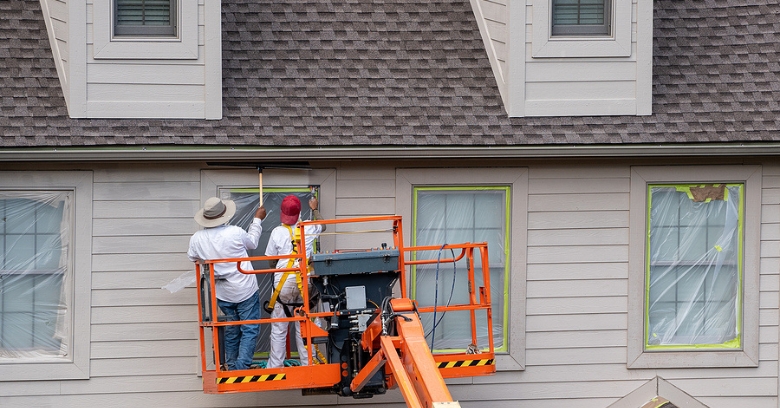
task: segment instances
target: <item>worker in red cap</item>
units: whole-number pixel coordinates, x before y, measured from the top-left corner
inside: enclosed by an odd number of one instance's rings
[[[270,256],[294,254],[297,249],[295,245],[296,239],[300,241],[300,234],[296,225],[299,220],[301,209],[301,203],[297,196],[289,195],[282,200],[280,217],[282,224],[272,230],[266,250],[265,255]],[[275,272],[274,277],[274,289],[267,307],[272,308],[271,317],[276,318],[291,317],[293,308],[303,304],[301,277],[299,273]],[[289,326],[288,322],[272,323],[271,340],[271,347],[266,368],[283,367],[286,352],[286,339]],[[324,225],[309,225],[304,228],[305,238],[305,249],[307,258],[313,254],[313,242],[324,229]],[[308,365],[308,355],[302,339],[299,322],[295,322],[295,339],[301,365]],[[322,219],[318,209],[318,200],[312,196],[308,203],[311,210],[313,220]],[[296,267],[297,259],[279,259],[274,267],[278,269]]]

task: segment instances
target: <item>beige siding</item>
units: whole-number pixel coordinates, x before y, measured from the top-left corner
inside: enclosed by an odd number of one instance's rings
[[[219,5],[198,0],[181,3],[180,41],[115,41],[110,38],[111,28],[109,2],[87,1],[86,42],[85,113],[87,117],[119,118],[221,118],[221,75],[221,54],[219,50]],[[217,13],[216,19],[206,13]]]
[[[738,398],[749,398],[752,406],[777,407],[777,370],[778,294],[777,261],[766,259],[780,256],[776,234],[778,217],[770,214],[780,212],[777,202],[779,183],[773,181],[772,170],[765,168],[763,204],[761,292],[759,368],[705,369],[627,370],[625,366],[628,256],[629,166],[553,167],[530,167],[529,194],[527,337],[527,366],[521,382],[542,383],[559,390],[568,389],[570,382],[585,381],[596,384],[634,379],[651,379],[657,374],[680,389],[713,407],[724,407]],[[596,394],[580,391],[567,402],[593,397],[618,399],[634,388],[628,387],[622,395],[611,389],[595,386]]]
[[[92,374],[89,382],[70,385],[63,390],[64,395],[112,393],[117,405],[126,405],[125,397],[133,393],[151,393],[200,390],[197,375],[199,364],[198,357],[197,310],[192,302],[196,297],[194,288],[186,288],[174,294],[160,288],[192,267],[184,255],[189,237],[197,228],[191,216],[199,207],[200,183],[197,169],[150,168],[132,171],[109,169],[95,171],[95,190],[93,236],[93,264],[91,368]],[[160,401],[174,404],[175,396],[162,394]],[[93,397],[85,396],[74,399],[74,405],[84,397],[86,402]]]
[[[395,214],[395,169],[391,167],[380,168],[362,167],[348,167],[337,170],[336,189],[336,218],[348,218],[364,216],[382,216]],[[388,232],[374,232],[370,233],[340,234],[336,236],[336,247],[347,249],[376,248],[383,243],[392,244],[392,235]],[[351,225],[341,225],[334,229],[339,232],[350,232],[388,229],[389,223],[362,223]]]
[[[451,380],[450,390],[463,407],[606,408],[657,376],[712,408],[733,406],[778,407],[778,337],[780,291],[780,165],[763,166],[759,339],[759,363],[757,367],[668,369],[626,369],[626,350],[630,335],[628,328],[628,270],[630,164],[569,166],[532,164],[521,167],[528,172],[527,214],[512,214],[528,220],[527,230],[513,232],[513,238],[526,233],[527,247],[519,256],[527,266],[527,282],[523,292],[524,316],[511,316],[511,321],[525,319],[525,370],[501,371],[494,376]],[[387,408],[405,407],[397,390],[366,401],[330,396],[304,397],[295,391],[207,396],[200,391],[196,291],[191,286],[173,294],[160,287],[193,268],[184,255],[189,236],[198,228],[192,219],[204,193],[200,169],[193,166],[136,166],[128,164],[95,168],[94,177],[91,300],[91,371],[89,380],[0,382],[0,406],[81,406],[306,407],[342,405]],[[395,214],[397,206],[396,168],[389,164],[383,167],[337,167],[333,186],[321,192],[336,204],[327,210],[338,218]],[[387,241],[388,233],[342,234],[350,229],[337,229],[337,248],[364,247],[370,240]],[[253,173],[245,179],[257,180]]]
[[[652,6],[633,0],[614,2],[612,32],[611,36],[582,38],[572,37],[550,38],[550,4],[548,0],[529,0],[514,2],[502,0],[470,0],[476,19],[508,116],[646,115],[651,113],[651,72],[649,68],[652,57]]]

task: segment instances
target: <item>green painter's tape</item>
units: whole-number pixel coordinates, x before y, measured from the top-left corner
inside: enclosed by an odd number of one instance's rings
[[[650,282],[650,219],[652,204],[652,194],[653,188],[674,188],[678,192],[684,193],[693,201],[693,195],[690,191],[691,187],[701,187],[705,185],[697,184],[671,185],[647,185],[647,192],[645,257],[645,275],[644,340],[645,350],[685,350],[708,349],[740,349],[742,345],[742,337],[738,329],[742,327],[743,294],[741,289],[743,285],[743,267],[744,241],[743,237],[745,217],[744,196],[744,184],[740,183],[725,184],[724,201],[728,201],[731,188],[736,188],[739,199],[738,216],[738,264],[737,268],[739,289],[737,293],[737,301],[736,325],[738,332],[735,338],[720,344],[691,344],[669,345],[648,345],[649,322]],[[723,249],[716,245],[715,249],[719,251]]]
[[[504,191],[505,203],[505,212],[504,257],[505,261],[504,266],[504,284],[502,289],[503,301],[503,311],[502,332],[503,337],[502,346],[494,350],[500,352],[508,350],[508,325],[510,300],[509,281],[511,275],[510,248],[511,222],[510,218],[511,214],[511,201],[510,194],[512,189],[508,186],[426,186],[422,187],[414,187],[412,201],[412,246],[417,246],[417,224],[418,192],[423,191]],[[413,265],[410,272],[411,278],[411,286],[410,291],[412,299],[415,299],[417,293],[416,276],[417,268]],[[411,258],[416,260],[416,255]]]

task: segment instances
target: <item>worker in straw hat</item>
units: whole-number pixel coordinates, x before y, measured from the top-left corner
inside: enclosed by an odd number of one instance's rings
[[[255,212],[253,221],[246,231],[240,227],[227,224],[236,212],[235,202],[231,200],[222,200],[216,197],[205,200],[204,207],[197,212],[194,218],[196,222],[204,228],[191,237],[187,256],[191,261],[249,257],[247,250],[257,248],[262,230],[261,222],[266,216],[266,209],[261,205]],[[229,321],[260,319],[258,286],[256,277],[251,274],[244,274],[239,271],[235,262],[214,264],[215,290],[218,306]],[[259,324],[225,325],[224,338],[225,364],[228,370],[248,369],[251,365],[259,332]],[[240,267],[245,270],[253,270],[251,262],[245,260]]]

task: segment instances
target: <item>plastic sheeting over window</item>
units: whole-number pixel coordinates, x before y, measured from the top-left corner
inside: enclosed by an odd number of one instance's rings
[[[645,347],[649,350],[655,349],[718,348],[729,349],[741,347],[741,309],[743,198],[743,184],[719,184],[709,185],[692,184],[688,185],[649,185],[649,208],[646,280]]]
[[[415,189],[414,246],[453,244],[467,242],[488,242],[494,342],[497,350],[505,349],[506,342],[505,335],[508,286],[507,277],[508,255],[506,251],[508,238],[507,231],[508,187],[444,187],[440,188],[420,187]],[[411,293],[421,306],[426,306],[468,303],[466,259],[453,264],[449,263],[437,265],[418,266],[414,270]],[[427,313],[421,316],[429,345],[434,349],[465,349],[470,342],[469,312],[449,312],[445,315]],[[454,254],[442,251],[417,254],[422,259],[450,259]],[[481,270],[475,270],[476,285],[482,286]],[[484,325],[486,316],[478,316],[478,325]],[[476,253],[475,265],[481,265],[481,260]],[[479,338],[481,344],[486,343],[486,338]],[[477,333],[486,333],[481,328]]]
[[[5,359],[46,359],[66,357],[69,353],[70,323],[69,309],[72,277],[69,246],[71,230],[70,221],[71,192],[24,192],[0,191],[0,362]]]
[[[288,195],[296,195],[302,202],[301,219],[312,219],[313,215],[307,203],[310,198],[319,196],[319,187],[287,188],[271,188],[263,189],[263,204],[267,212],[267,217],[262,221],[263,229],[257,249],[248,251],[248,256],[264,256],[268,241],[272,230],[277,226],[281,225],[280,215],[281,201]],[[247,229],[252,221],[255,211],[259,204],[258,188],[247,188],[245,189],[225,189],[220,191],[221,196],[235,201],[237,209],[236,213],[229,223]],[[261,304],[270,298],[273,288],[273,274],[257,274]],[[267,353],[270,348],[270,325],[263,323],[255,352]],[[266,269],[270,266],[267,261],[254,261],[252,266],[256,269]],[[261,317],[269,317],[268,313],[261,309]],[[293,340],[291,348],[295,349],[295,344]]]

